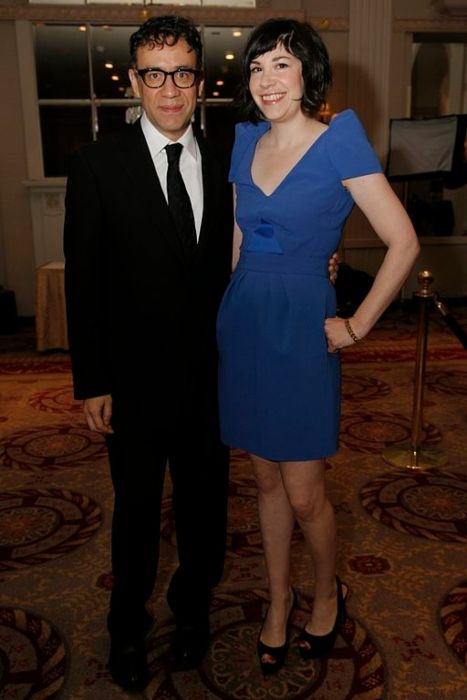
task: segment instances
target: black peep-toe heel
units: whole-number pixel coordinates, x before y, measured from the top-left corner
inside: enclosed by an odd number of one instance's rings
[[[299,651],[302,659],[307,660],[327,656],[333,649],[338,632],[340,628],[344,623],[346,618],[346,606],[341,579],[336,575],[337,593],[337,611],[335,623],[331,631],[324,635],[314,635],[308,632],[304,628],[298,638],[299,646]],[[308,646],[303,646],[300,642],[305,642]]]
[[[297,605],[297,598],[295,590],[292,587],[292,603],[287,620],[286,633],[286,640],[283,645],[276,647],[272,647],[266,644],[261,641],[261,634],[263,630],[263,625],[261,628],[257,642],[257,651],[260,667],[263,674],[270,675],[277,673],[283,666],[286,659],[289,643],[289,624],[294,609]],[[270,656],[274,661],[270,662],[262,660],[264,655]]]

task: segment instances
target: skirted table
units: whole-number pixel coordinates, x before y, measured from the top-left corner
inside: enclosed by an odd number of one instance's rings
[[[64,282],[64,262],[50,262],[39,267],[36,272],[36,324],[37,350],[41,351],[53,349],[69,349],[68,343],[66,317]]]

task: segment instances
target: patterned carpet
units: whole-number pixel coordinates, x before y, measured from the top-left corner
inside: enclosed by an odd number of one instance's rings
[[[312,566],[298,529],[292,538],[293,581],[300,598],[293,617],[292,643],[285,668],[276,677],[262,678],[255,659],[256,638],[268,602],[253,480],[246,454],[233,450],[230,495],[229,547],[225,577],[213,600],[212,621],[213,640],[206,659],[197,672],[171,672],[167,663],[173,623],[163,595],[176,558],[169,481],[164,499],[160,577],[150,605],[157,620],[148,640],[152,681],[142,697],[154,700],[301,700],[309,697],[315,700],[465,700],[467,696],[467,353],[437,315],[431,320],[424,405],[423,444],[441,449],[447,456],[447,465],[428,471],[403,470],[392,466],[381,458],[385,447],[406,443],[411,429],[413,370],[416,330],[413,312],[398,309],[387,315],[365,343],[343,352],[343,414],[340,452],[328,462],[329,493],[336,511],[339,530],[339,573],[349,587],[348,618],[330,658],[320,661],[301,662],[294,641],[312,604]],[[106,668],[108,645],[104,614],[112,581],[109,558],[111,491],[103,440],[86,429],[79,404],[72,400],[68,355],[61,353],[36,354],[32,329],[22,328],[15,337],[0,336],[0,696],[1,700],[116,700],[127,695],[111,682]],[[455,316],[466,328],[467,308],[455,308]]]

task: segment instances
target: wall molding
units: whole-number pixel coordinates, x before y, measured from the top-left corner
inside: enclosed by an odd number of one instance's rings
[[[316,17],[307,14],[305,10],[275,8],[261,7],[253,8],[180,6],[176,5],[120,5],[30,5],[11,2],[7,5],[0,5],[0,20],[23,20],[61,23],[65,22],[72,23],[88,22],[92,23],[139,24],[151,15],[181,14],[192,19],[195,23],[211,25],[240,25],[253,26],[269,18],[284,15],[300,21],[308,20],[320,31],[347,31],[349,25],[347,17]]]
[[[467,16],[466,19],[442,17],[443,18],[429,19],[405,18],[404,19],[396,18],[394,20],[393,27],[396,32],[414,32],[425,33],[436,32],[457,33],[467,33]]]
[[[264,4],[255,8],[179,6],[170,4],[142,5],[70,5],[48,4],[30,5],[22,0],[10,0],[9,4],[0,4],[0,20],[21,20],[63,23],[67,22],[72,23],[89,22],[93,23],[140,24],[147,16],[180,13],[190,18],[196,23],[212,25],[241,25],[252,26],[272,17],[286,15],[300,21],[307,20],[320,31],[330,31],[345,32],[349,30],[349,17],[315,17],[302,9],[287,9],[285,1],[283,8],[270,8]],[[467,0],[463,3],[453,2],[451,7],[458,6],[463,10],[454,15],[453,10],[436,18],[393,18],[393,29],[397,32],[467,32]],[[444,0],[444,6],[448,8],[448,0]]]
[[[467,17],[467,0],[432,0],[432,4],[438,12],[448,15],[452,17]]]

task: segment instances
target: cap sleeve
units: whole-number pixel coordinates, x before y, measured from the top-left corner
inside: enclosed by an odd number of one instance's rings
[[[382,172],[382,167],[368,140],[365,132],[356,114],[350,108],[336,116],[330,124],[326,141],[329,157],[333,166],[342,180],[365,175]]]

